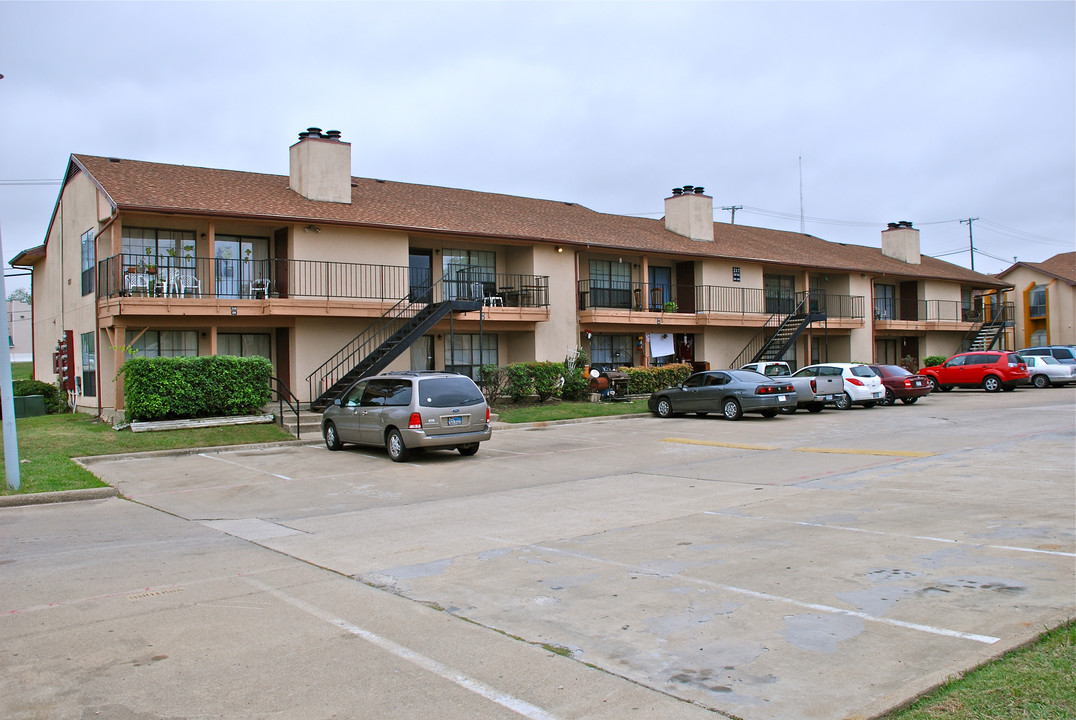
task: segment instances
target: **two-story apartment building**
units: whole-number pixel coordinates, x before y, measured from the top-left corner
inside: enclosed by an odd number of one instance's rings
[[[1015,308],[1015,349],[1041,345],[1076,344],[1076,251],[1056,255],[1040,263],[1017,262],[996,277],[1014,288],[1008,294]]]
[[[665,218],[649,219],[599,213],[576,204],[351,176],[351,144],[313,127],[291,146],[289,175],[271,175],[80,155],[71,156],[44,244],[22,253],[11,261],[33,269],[35,375],[54,380],[51,356],[58,339],[71,330],[77,370],[71,401],[79,409],[112,419],[124,408],[120,367],[131,355],[261,354],[271,359],[277,377],[305,403],[316,399],[369,351],[361,340],[381,337],[393,317],[411,318],[436,305],[449,312],[429,316],[420,337],[388,366],[393,369],[450,369],[473,374],[481,364],[563,359],[580,347],[595,365],[634,365],[686,361],[721,367],[749,361],[784,324],[782,355],[798,365],[817,360],[896,361],[958,351],[963,340],[983,323],[973,298],[1006,287],[1006,282],[919,254],[919,232],[908,223],[893,223],[882,232],[882,249],[828,242],[810,235],[713,222],[713,200],[699,187],[676,188],[665,201]]]

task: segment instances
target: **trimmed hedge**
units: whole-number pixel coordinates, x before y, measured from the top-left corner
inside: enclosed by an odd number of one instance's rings
[[[212,356],[161,358],[134,358],[126,362],[121,369],[124,377],[125,417],[127,421],[145,421],[254,414],[269,402],[271,395],[269,380],[272,374],[271,362],[265,357],[242,358],[225,355]]]
[[[627,374],[629,379],[629,394],[649,394],[664,388],[681,384],[692,374],[691,364],[682,363],[680,364],[671,364],[658,367],[623,367],[618,369]]]
[[[948,356],[940,355],[932,355],[924,358],[923,363],[923,367],[931,367],[940,365],[948,359]]]
[[[535,395],[541,403],[550,399],[579,400],[585,398],[590,392],[588,380],[583,376],[582,366],[577,365],[573,372],[569,372],[567,363],[546,361],[538,362],[515,363],[504,366],[486,365],[481,368],[480,384],[487,399],[491,401],[504,395],[515,402],[522,402]]]
[[[68,411],[66,401],[58,385],[37,380],[25,379],[12,381],[13,396],[44,395],[46,414],[55,414]]]

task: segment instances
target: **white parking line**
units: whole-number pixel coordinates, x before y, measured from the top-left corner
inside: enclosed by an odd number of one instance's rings
[[[881,617],[862,612],[802,601],[755,590],[717,583],[682,574],[647,571],[649,574],[714,588],[759,599],[788,604],[815,611],[852,617],[872,622],[939,635],[989,644],[996,642],[1001,638],[981,635]],[[638,571],[638,566],[587,555],[539,545],[527,545],[530,547],[549,552]]]
[[[389,639],[335,617],[329,613],[253,578],[244,577],[244,581],[313,616],[343,629],[398,657],[522,716],[531,720],[559,720],[556,716],[528,702],[490,687],[455,670]]]
[[[201,453],[197,456],[208,459],[215,460],[249,470],[263,473],[284,480],[292,480],[293,478],[281,474],[273,473],[258,467],[237,462],[223,458],[216,454]]]
[[[747,515],[735,513],[711,511],[704,511],[703,514],[750,520],[758,520],[762,521],[852,532],[909,539],[964,545],[971,547],[1044,554],[1066,557],[1076,557],[1076,553],[1020,547],[971,543],[953,539],[926,536],[910,535],[845,526],[780,519],[761,516]]]

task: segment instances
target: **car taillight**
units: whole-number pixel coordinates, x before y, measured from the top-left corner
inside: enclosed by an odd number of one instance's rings
[[[791,392],[791,387],[784,385],[760,385],[756,387],[755,394],[765,395],[766,394],[773,394]]]
[[[909,378],[910,379],[905,379],[904,384],[905,387],[909,388],[913,387],[915,383],[914,382],[913,380]]]
[[[410,429],[422,429],[422,420],[420,414],[417,412],[415,412],[410,415],[408,427]]]
[[[812,392],[817,392],[817,384],[816,379],[812,378],[810,381],[810,387]]]
[[[491,415],[489,407],[487,405],[486,414],[486,422],[487,426],[490,422],[490,419]]]
[[[852,384],[856,386],[864,386],[863,382],[856,378],[847,378],[847,381]]]

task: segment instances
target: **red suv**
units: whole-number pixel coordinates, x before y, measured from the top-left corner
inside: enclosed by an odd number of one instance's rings
[[[981,387],[988,392],[1011,391],[1019,385],[1028,383],[1029,373],[1023,358],[1018,353],[1002,351],[979,351],[956,354],[941,365],[923,368],[918,373],[927,377],[933,389],[945,392],[955,387]]]

